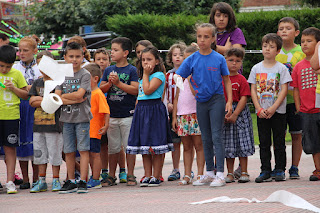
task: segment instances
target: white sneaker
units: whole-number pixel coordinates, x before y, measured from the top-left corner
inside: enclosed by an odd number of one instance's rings
[[[193,186],[198,186],[207,185],[214,180],[214,178],[210,176],[206,175],[199,175],[200,177],[199,179],[193,182]]]
[[[217,177],[210,183],[210,187],[220,187],[226,185],[226,184],[225,180],[218,177]]]
[[[5,184],[7,189],[7,194],[13,194],[17,193],[16,187],[14,183],[11,181],[9,181],[9,182]]]

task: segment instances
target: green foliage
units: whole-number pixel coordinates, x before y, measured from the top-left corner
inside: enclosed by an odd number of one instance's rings
[[[297,0],[299,4],[303,6],[306,5],[306,6],[319,7],[320,5],[320,1],[318,0]]]

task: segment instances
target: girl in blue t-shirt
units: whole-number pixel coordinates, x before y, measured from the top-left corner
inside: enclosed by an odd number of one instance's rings
[[[232,91],[228,68],[224,57],[215,51],[211,49],[211,45],[215,42],[216,29],[211,23],[204,23],[196,26],[197,43],[200,49],[185,60],[179,68],[176,73],[184,78],[185,78],[192,74],[190,81],[195,91],[195,97],[197,101],[197,116],[201,132],[207,170],[206,174],[200,177],[197,181],[193,182],[193,185],[201,185],[210,184],[212,187],[225,185],[224,174],[224,163],[225,151],[222,136],[222,130],[225,114],[230,115],[232,111]],[[227,104],[225,101],[222,82],[224,82],[228,99]],[[214,160],[214,154],[216,159],[216,176],[214,172],[215,167]]]
[[[142,154],[145,174],[140,186],[160,186],[160,176],[163,165],[163,154],[173,150],[173,144],[170,135],[170,131],[166,109],[161,99],[163,94],[165,82],[164,68],[163,63],[157,48],[150,46],[142,50],[140,69],[138,69],[139,83],[138,104],[136,105],[126,151],[129,154]]]

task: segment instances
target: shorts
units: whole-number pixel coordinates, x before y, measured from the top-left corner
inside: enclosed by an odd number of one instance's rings
[[[20,120],[18,119],[16,120],[0,120],[0,146],[16,147],[20,146],[19,131]]]
[[[90,138],[90,152],[96,153],[100,153],[101,149],[101,140],[96,138]]]
[[[69,153],[76,152],[77,149],[79,152],[84,151],[89,151],[90,149],[90,136],[89,132],[90,128],[90,123],[88,122],[85,122],[81,123],[64,123],[63,126],[63,152],[65,153]]]
[[[182,115],[178,115],[177,118],[177,132],[178,136],[188,136],[197,135],[201,135],[200,127],[199,126],[196,113],[192,113],[194,114]]]
[[[60,166],[62,163],[62,158],[63,138],[62,133],[54,132],[34,132],[33,135],[34,163],[36,165],[49,163],[54,166]]]
[[[132,122],[133,117],[131,116],[132,117],[120,118],[110,118],[109,123],[109,127],[107,131],[108,143],[108,153],[111,154],[116,154],[120,152],[122,147],[125,151],[128,143],[128,139]]]
[[[294,103],[290,103],[292,104],[287,104],[286,109],[286,120],[289,127],[289,133],[292,134],[300,134],[302,133],[301,116],[298,114],[296,114],[296,108]]]
[[[173,130],[172,125],[172,113],[169,113],[169,120],[170,134],[172,141],[172,143],[180,143],[181,141],[181,139],[175,131]]]
[[[101,140],[101,144],[106,144],[104,143],[108,144],[108,139],[107,134],[103,135],[102,134]]]
[[[313,154],[320,153],[320,113],[304,113],[300,112],[302,123],[302,131],[303,129],[302,138],[302,143],[303,149],[306,154]]]

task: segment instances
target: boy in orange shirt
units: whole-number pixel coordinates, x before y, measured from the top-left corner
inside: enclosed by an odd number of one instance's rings
[[[93,63],[83,67],[90,72],[91,76],[91,111],[93,115],[93,119],[90,122],[90,164],[92,172],[92,175],[89,180],[87,184],[87,188],[102,188],[101,183],[99,179],[101,168],[101,160],[100,156],[101,144],[101,136],[106,134],[107,130],[109,126],[110,110],[106,100],[105,96],[98,86],[98,82],[100,81],[101,75],[101,71],[99,65]]]

